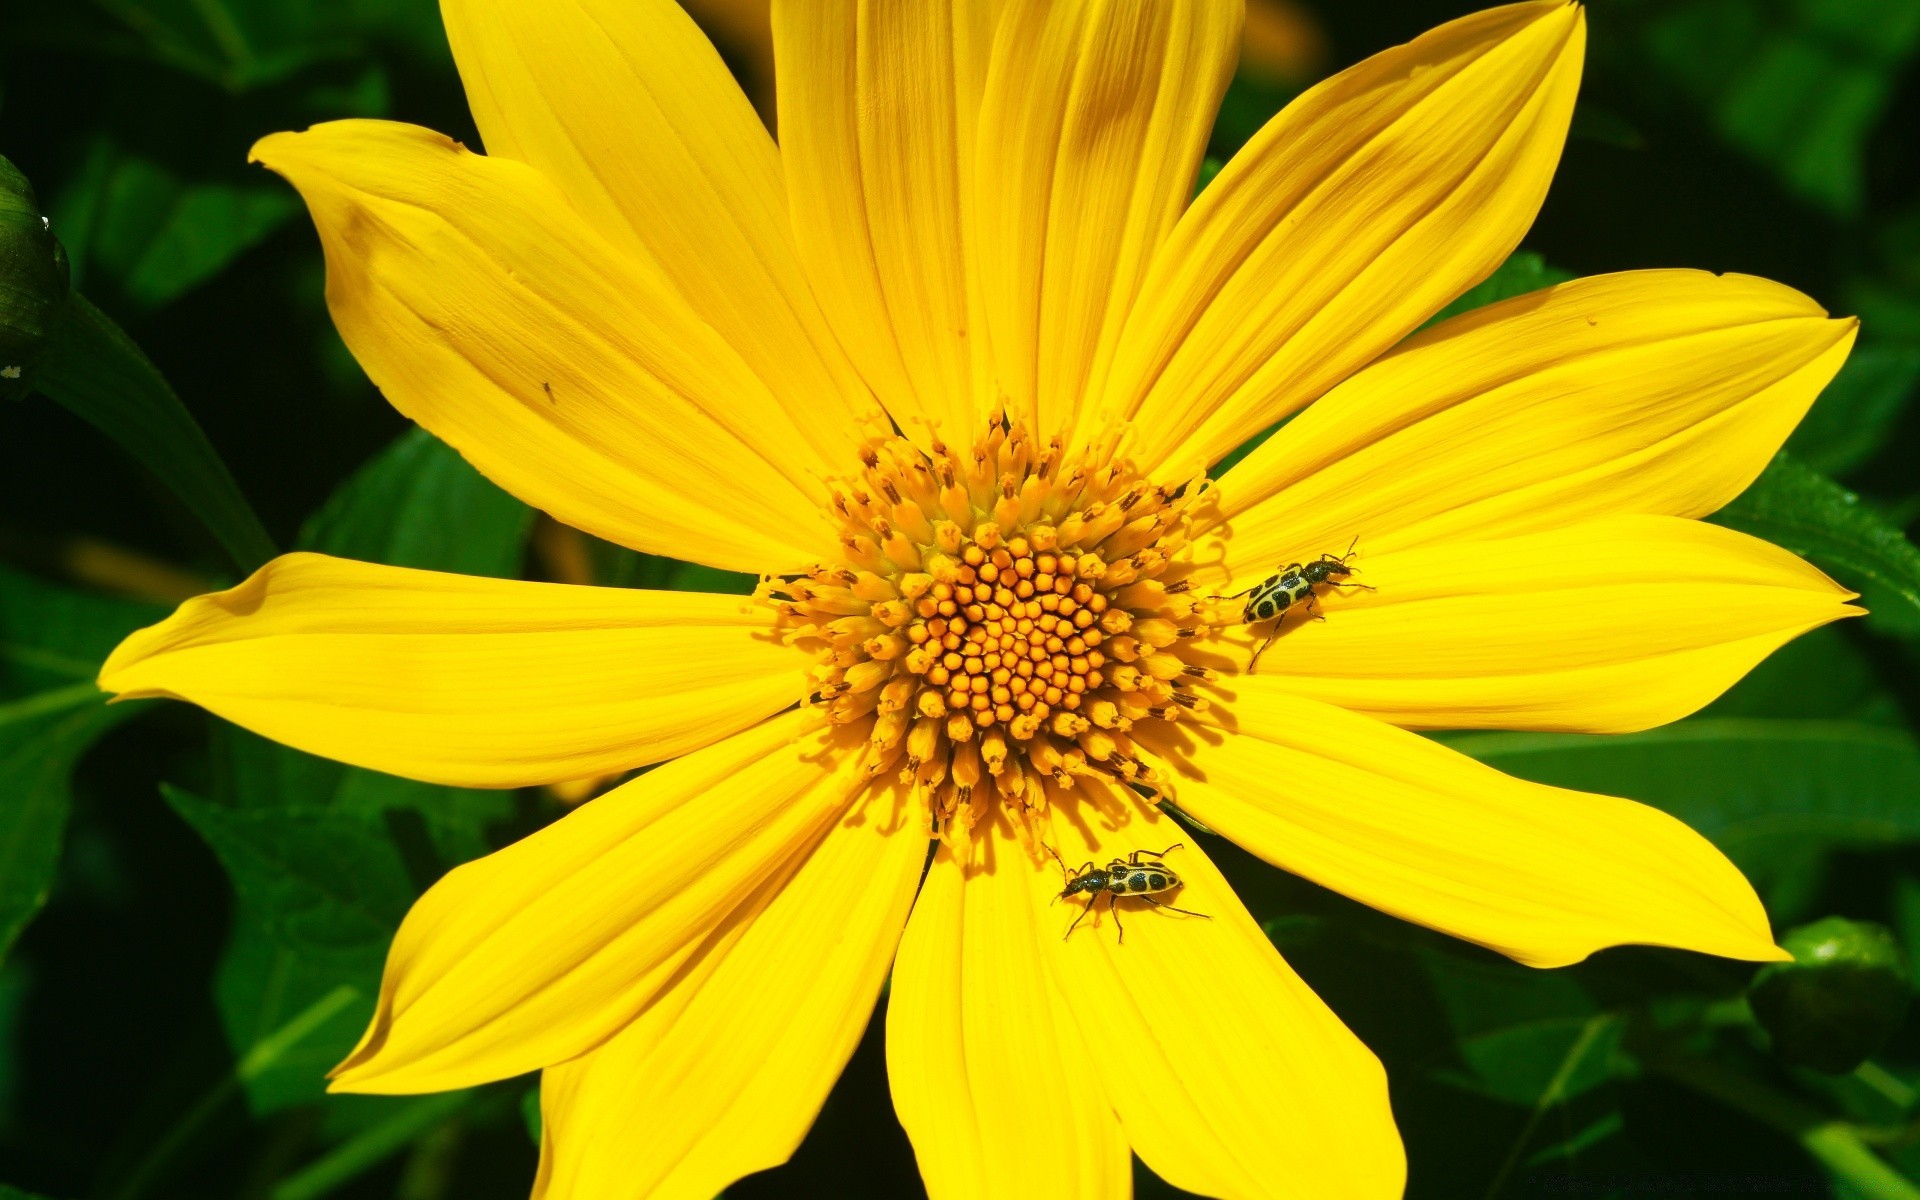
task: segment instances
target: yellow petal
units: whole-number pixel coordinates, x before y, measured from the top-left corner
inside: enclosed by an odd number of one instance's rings
[[[1345,546],[1355,537],[1372,553],[1459,538],[1507,537],[1619,512],[1702,516],[1724,505],[1756,477],[1846,357],[1857,323],[1830,319],[1806,296],[1762,279],[1687,271],[1648,271],[1586,278],[1477,310],[1434,327],[1361,372],[1284,427],[1221,480],[1221,511],[1231,531],[1225,566],[1235,575]]]
[[[513,787],[622,771],[697,749],[794,703],[804,693],[806,658],[774,640],[771,611],[744,597],[531,583],[413,570],[302,553],[277,558],[234,589],[191,599],[165,621],[130,635],[104,664],[99,684],[125,698],[164,696],[190,701],[248,729],[308,752],[399,775],[462,786]]]
[[[1201,194],[1157,254],[1124,331],[1101,401],[1081,410],[1080,433],[1085,439],[1115,419],[1134,419],[1138,460],[1172,477],[1211,461],[1318,395],[1390,346],[1503,261],[1532,222],[1559,157],[1581,73],[1585,26],[1578,6],[1541,0],[1472,14],[1363,62],[1308,91],[1274,118]]]
[[[684,978],[611,1041],[579,1058],[547,1069],[542,1078],[544,1200],[709,1199],[745,1174],[779,1165],[796,1149],[862,1035],[903,928],[925,858],[927,814],[890,787],[859,801],[807,852],[790,879],[761,889],[764,910],[751,914],[752,900],[728,923],[745,925],[736,941],[703,955]]]
[[[397,408],[444,439],[508,491],[568,523],[627,546],[731,569],[761,571],[808,564],[835,546],[818,476],[847,465],[819,461],[792,419],[730,346],[692,312],[666,279],[587,227],[552,183],[524,164],[476,156],[432,131],[388,122],[342,121],[261,140],[252,155],[299,187],[313,215],[327,257],[329,306],[342,335],[368,374]]]
[[[985,358],[969,282],[974,130],[999,0],[930,0],[909,4],[869,4],[856,0],[777,0],[773,12],[782,152],[800,257],[829,319],[860,371],[906,433],[924,442],[928,422],[936,423],[948,441],[965,444],[984,408],[976,365]]]
[[[1150,807],[1094,784],[1095,805],[1055,812],[1052,844],[1070,866],[1159,851],[1185,886],[1158,899],[1203,916],[1160,911],[1142,899],[1123,900],[1115,913],[1102,901],[1066,939],[1061,937],[1084,902],[1076,898],[1049,907],[1062,879],[1052,861],[1023,858],[1029,902],[1042,917],[1042,950],[1088,1046],[1098,1047],[1098,1078],[1139,1158],[1166,1181],[1191,1192],[1225,1198],[1313,1197],[1319,1200],[1398,1200],[1405,1182],[1405,1158],[1390,1112],[1385,1074],[1377,1060],[1289,968],[1206,855],[1175,824]]]
[[[1197,819],[1269,861],[1384,911],[1500,951],[1531,966],[1565,966],[1607,946],[1658,944],[1749,960],[1779,960],[1761,904],[1740,872],[1707,840],[1664,812],[1626,799],[1563,790],[1514,779],[1425,738],[1293,693],[1289,682],[1256,676],[1235,680],[1219,723],[1232,732],[1186,739],[1190,756],[1177,786],[1177,802]]]
[[[333,1090],[393,1094],[447,1090],[516,1075],[579,1056],[625,1027],[668,986],[715,930],[809,845],[844,810],[857,786],[846,769],[854,753],[812,712],[796,710],[665,765],[590,802],[517,844],[449,872],[412,907],[390,951],[374,1021],[359,1046],[334,1072]]]
[[[1258,662],[1259,675],[1283,681],[1288,690],[1411,728],[1487,727],[1613,732],[1644,729],[1686,716],[1718,696],[1778,646],[1813,627],[1860,612],[1844,603],[1851,595],[1799,558],[1764,541],[1697,521],[1657,516],[1620,516],[1514,538],[1440,544],[1353,558],[1354,580],[1377,590],[1330,586],[1316,603],[1327,619],[1312,621],[1303,605]],[[1238,669],[1273,629],[1270,623],[1227,630],[1220,643]]]
[[[674,0],[565,0],[536,4],[504,0],[448,0],[441,9],[474,115],[489,155],[529,163],[554,183],[590,226],[663,274],[694,313],[737,350],[825,460],[852,460],[862,438],[861,419],[879,409],[838,346],[805,280],[794,248],[778,149],[708,40]]]
[[[1220,98],[1237,58],[1244,0],[1167,0],[1122,4],[1082,0],[1013,0],[999,26],[980,116],[978,193],[980,274],[1000,393],[1010,411],[1046,437],[1072,428],[1075,410],[1111,357],[1149,261],[1186,205]]]
[[[1091,1057],[1048,976],[1037,941],[1051,938],[1031,904],[1032,869],[1002,815],[975,831],[971,862],[964,867],[949,847],[941,846],[923,884],[898,954],[887,1015],[887,1062],[896,1113],[909,1134],[930,1198],[948,1200],[1006,1196],[1124,1198],[1130,1194],[1130,1159],[1118,1123],[1096,1081],[1113,1066],[1106,1051]]]

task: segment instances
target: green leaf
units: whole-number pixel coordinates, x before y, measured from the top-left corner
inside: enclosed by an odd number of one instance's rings
[[[0,1200],[47,1200],[47,1198],[37,1193],[32,1193],[7,1185],[0,1184]]]
[[[748,595],[758,582],[754,576],[674,559],[640,553],[602,541],[590,542],[590,558],[596,582],[608,586]]]
[[[241,571],[250,571],[274,556],[274,544],[202,430],[157,369],[116,324],[77,293],[67,307],[40,377],[40,390],[94,426],[141,462],[175,493],[210,532]]]
[[[1896,345],[1857,346],[1835,379],[1826,388],[1786,444],[1789,453],[1815,471],[1839,476],[1868,462],[1881,449],[1920,386],[1920,347]]]
[[[1903,726],[1908,722],[1895,693],[1885,682],[1882,668],[1866,643],[1873,640],[1861,637],[1848,625],[1829,625],[1801,635],[1775,651],[1705,710],[1702,715],[1718,717],[1808,718]]]
[[[1547,265],[1542,255],[1521,249],[1513,254],[1486,279],[1458,297],[1429,320],[1430,325],[1486,305],[1521,295],[1573,279],[1575,274]]]
[[[209,844],[232,880],[236,895],[233,938],[221,964],[215,992],[231,1045],[240,1055],[335,988],[349,986],[357,994],[245,1083],[248,1101],[258,1113],[314,1099],[322,1090],[324,1073],[349,1050],[370,1016],[388,943],[414,895],[414,884],[397,850],[378,825],[359,814],[309,806],[234,808],[208,801],[177,788],[164,787],[167,801]]]
[[[1866,189],[1865,153],[1868,140],[1899,83],[1903,67],[1920,41],[1920,0],[1687,0],[1650,6],[1639,37],[1654,69],[1699,101],[1723,139],[1774,171],[1787,189],[1837,215],[1854,215],[1862,208]]]
[[[1279,81],[1255,78],[1245,74],[1237,74],[1230,82],[1217,111],[1215,125],[1211,132],[1207,153],[1219,164],[1226,163],[1275,115],[1297,95],[1297,89]]]
[[[107,730],[130,713],[126,706],[107,707],[96,686],[82,683],[0,706],[0,820],[0,959],[4,959],[20,933],[45,902],[55,876],[71,801],[71,774],[83,753]]]
[[[109,705],[92,681],[100,662],[122,636],[160,616],[156,608],[69,591],[0,567],[0,798],[0,942],[0,960],[44,903],[55,876],[71,801],[70,780],[76,762],[103,733],[139,710],[139,705]]]
[[[1472,959],[1456,952],[1421,949],[1416,956],[1456,1037],[1450,1052],[1457,1060],[1437,1067],[1433,1073],[1446,1082],[1504,1102],[1530,1106],[1549,1096],[1553,1103],[1571,1099],[1614,1076],[1613,1056],[1621,1033],[1617,1016],[1603,1009],[1572,973],[1541,974],[1519,970],[1506,961]]]
[[[154,160],[122,153],[111,143],[103,140],[93,151],[86,168],[61,196],[54,215],[78,267],[95,293],[102,276],[137,306],[152,309],[175,299],[214,276],[297,214],[300,203],[291,191],[255,171],[229,179],[187,180]]]
[[[1843,584],[1861,593],[1870,626],[1883,633],[1920,637],[1920,552],[1900,530],[1874,512],[1856,494],[1782,453],[1745,492],[1711,518],[1716,523],[1762,537],[1809,559]]]
[[[416,568],[501,577],[518,573],[524,541],[533,517],[532,510],[491,483],[450,448],[424,431],[416,428],[403,435],[346,481],[303,529],[301,547],[339,556]]]
[[[1909,731],[1848,722],[1730,718],[1698,718],[1644,733],[1617,735],[1489,733],[1447,736],[1446,743],[1512,775],[1557,786],[1623,796],[1661,807],[1713,841],[1763,890],[1790,881],[1803,859],[1843,847],[1875,847],[1920,842],[1920,744]]]

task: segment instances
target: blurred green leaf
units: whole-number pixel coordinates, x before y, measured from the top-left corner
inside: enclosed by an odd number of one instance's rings
[[[1458,1064],[1436,1068],[1437,1078],[1507,1103],[1529,1106],[1565,1102],[1613,1077],[1620,1030],[1618,1015],[1606,1011],[1569,975],[1536,976],[1503,962],[1480,962],[1447,952],[1425,952],[1418,956],[1455,1033]]]
[[[349,479],[304,527],[301,547],[343,557],[416,568],[509,578],[518,573],[524,541],[533,517],[533,511],[485,479],[456,452],[423,430],[411,429]]]
[[[218,739],[221,805],[189,798],[183,811],[233,874],[241,902],[215,988],[229,1042],[238,1050],[345,980],[364,997],[247,1085],[247,1101],[259,1113],[316,1098],[325,1072],[349,1050],[366,1022],[390,936],[414,895],[449,868],[490,850],[487,828],[513,811],[513,793],[444,787],[344,766],[226,727]],[[512,575],[518,569],[531,512],[422,430],[401,437],[348,480],[309,523],[301,539],[305,548],[368,561],[477,574]],[[275,891],[262,873],[280,860],[289,886]],[[339,881],[339,895],[313,889],[330,875]]]
[[[1904,727],[1908,721],[1895,693],[1887,685],[1869,642],[1848,625],[1829,625],[1803,634],[1782,646],[1704,710],[1702,715],[1720,717],[1779,717],[1853,721]]]
[[[594,542],[591,551],[595,582],[605,586],[747,595],[752,592],[757,582],[754,576],[634,551],[605,542]]]
[[[1639,32],[1650,65],[1703,105],[1714,128],[1732,145],[1775,171],[1788,190],[1838,215],[1858,214],[1866,196],[1866,142],[1885,109],[1920,38],[1920,0],[1667,0],[1641,6],[1648,15]]]
[[[1458,297],[1435,315],[1427,324],[1431,325],[1468,311],[1573,279],[1575,274],[1547,265],[1542,255],[1521,249],[1511,255],[1493,274]]]
[[[48,1200],[37,1193],[31,1193],[6,1185],[0,1185],[0,1200]]]
[[[44,904],[55,875],[71,801],[70,779],[79,758],[101,734],[124,717],[121,708],[109,709],[92,683],[84,683],[0,705],[0,810],[0,958],[4,958],[21,931]]]
[[[259,1113],[316,1098],[324,1088],[324,1075],[352,1045],[370,1016],[388,943],[413,896],[413,883],[390,839],[359,814],[306,805],[232,809],[172,787],[163,789],[169,803],[210,845],[231,879],[237,896],[233,939],[222,962],[215,995],[233,1047],[240,1056],[339,986],[350,986],[356,995],[245,1082],[248,1102]]]
[[[1457,749],[1516,776],[1557,786],[1623,796],[1661,807],[1710,839],[1764,892],[1793,869],[1800,857],[1843,847],[1879,847],[1920,842],[1920,744],[1909,731],[1847,722],[1700,717],[1644,733],[1616,735],[1494,733],[1457,735],[1444,739]]]
[[[70,301],[40,379],[40,390],[108,436],[150,470],[185,503],[243,572],[257,567],[274,555],[274,544],[202,430],[157,369],[114,322],[77,293]]]
[[[1711,518],[1714,522],[1767,539],[1810,560],[1845,585],[1860,592],[1870,626],[1881,632],[1920,637],[1920,551],[1893,525],[1840,485],[1782,453],[1745,492]]]
[[[70,591],[0,567],[0,960],[45,900],[57,867],[70,804],[70,780],[74,765],[100,735],[138,710],[138,705],[109,705],[92,680],[99,664],[122,636],[160,616],[159,609]]]
[[[1219,107],[1206,153],[1218,163],[1225,164],[1275,115],[1297,94],[1298,90],[1276,80],[1258,79],[1245,74],[1237,74],[1230,82]]]
[[[242,182],[185,180],[163,165],[143,157],[124,155],[103,141],[73,186],[61,195],[55,215],[91,291],[104,274],[132,302],[148,308],[168,303],[215,275],[246,250],[260,242],[299,211],[299,201],[289,189],[263,177]]]
[[[1835,379],[1827,386],[1787,443],[1788,452],[1812,469],[1829,475],[1843,475],[1867,462],[1881,449],[1920,386],[1920,346],[1884,345],[1857,346]]]

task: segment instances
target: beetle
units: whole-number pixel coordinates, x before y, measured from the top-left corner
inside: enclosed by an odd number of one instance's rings
[[[1351,579],[1356,570],[1346,564],[1354,556],[1357,534],[1346,553],[1337,556],[1327,552],[1309,563],[1292,563],[1248,589],[1218,599],[1248,598],[1239,621],[1249,625],[1282,617],[1295,606],[1304,602],[1314,619],[1325,620],[1317,605],[1315,588],[1322,583],[1376,590]],[[1251,657],[1247,672],[1252,673],[1260,657],[1278,636],[1277,625]]]
[[[1090,860],[1076,872],[1068,869],[1063,859],[1050,845],[1045,847],[1060,865],[1065,877],[1065,886],[1054,901],[1085,892],[1091,896],[1062,938],[1069,938],[1100,895],[1105,894],[1109,901],[1108,908],[1113,915],[1120,942],[1124,942],[1124,930],[1114,906],[1118,898],[1139,897],[1158,908],[1210,920],[1210,915],[1180,908],[1154,899],[1154,895],[1174,890],[1183,886],[1180,878],[1160,860],[1174,849],[1182,848],[1183,843],[1176,843],[1158,852],[1135,850],[1125,859],[1115,858],[1104,868],[1097,868]]]

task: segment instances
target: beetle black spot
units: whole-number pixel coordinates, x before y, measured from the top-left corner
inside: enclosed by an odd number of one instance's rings
[[[1148,891],[1148,876],[1142,872],[1135,872],[1125,881],[1130,891]]]
[[[1148,876],[1148,881],[1150,886],[1153,891],[1160,891],[1165,890],[1168,886],[1167,876],[1155,873]]]

